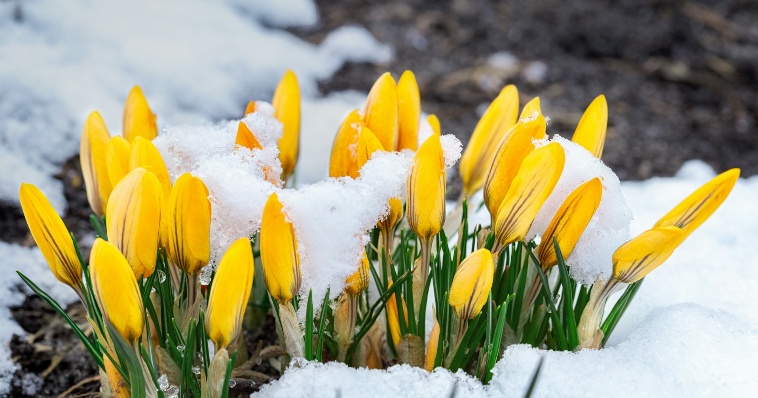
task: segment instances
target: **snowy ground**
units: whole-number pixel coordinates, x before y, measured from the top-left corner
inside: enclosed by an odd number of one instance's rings
[[[278,79],[287,67],[296,71],[304,94],[302,148],[297,182],[315,182],[325,175],[329,147],[342,115],[363,101],[363,94],[348,91],[321,98],[316,87],[317,80],[330,76],[346,61],[383,62],[392,52],[359,27],[340,28],[318,45],[303,42],[280,28],[316,22],[316,7],[308,0],[289,0],[267,8],[262,1],[217,1],[186,0],[180,9],[161,2],[140,1],[138,5],[110,2],[33,0],[21,3],[0,1],[0,139],[0,200],[15,202],[22,180],[40,186],[61,213],[66,208],[60,182],[52,177],[66,159],[76,153],[82,121],[91,110],[100,110],[113,134],[119,134],[121,105],[133,83],[142,85],[161,126],[238,118],[249,99],[269,99]],[[309,365],[289,370],[281,380],[265,387],[259,395],[280,397],[317,396],[333,397],[338,390],[345,396],[447,396],[455,384],[459,396],[521,396],[540,355],[546,358],[536,393],[543,396],[747,396],[758,387],[752,374],[758,349],[758,267],[750,251],[758,240],[758,177],[739,181],[731,196],[717,213],[685,242],[665,265],[648,277],[610,342],[611,349],[573,353],[544,352],[521,346],[511,347],[497,367],[493,384],[485,387],[465,375],[439,371],[431,375],[417,369],[398,366],[387,371],[353,370],[340,365]],[[623,192],[634,215],[633,234],[648,228],[683,197],[715,174],[701,162],[690,162],[674,177],[622,183]],[[71,302],[75,295],[54,280],[38,250],[0,242],[0,273],[10,275],[18,269],[32,275],[38,284],[63,302]],[[14,368],[7,345],[12,333],[24,333],[10,318],[8,307],[20,304],[28,291],[16,289],[21,280],[9,277],[0,280],[0,395],[4,392]]]

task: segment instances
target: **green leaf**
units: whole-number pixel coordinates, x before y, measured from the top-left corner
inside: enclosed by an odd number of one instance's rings
[[[130,389],[132,398],[145,398],[146,389],[144,377],[142,371],[142,365],[136,353],[132,348],[115,329],[109,322],[107,325],[108,332],[114,344],[115,349],[119,359],[125,362],[128,370]]]
[[[539,262],[534,255],[531,250],[527,250],[529,254],[537,265],[537,270],[542,283],[542,289],[544,298],[548,306],[548,310],[552,323],[551,331],[556,340],[558,350],[568,350],[568,344],[563,330],[564,328],[559,319],[553,295],[550,290],[548,281],[544,273],[539,265]]]
[[[541,357],[539,362],[534,373],[528,389],[524,397],[526,398],[530,398],[532,395],[536,386],[540,373],[544,358]]]
[[[17,273],[27,286],[28,286],[41,298],[50,305],[53,310],[65,319],[74,332],[101,369],[105,370],[101,352],[97,346],[93,344],[79,326],[74,322],[57,302],[21,272],[17,271]]]
[[[328,311],[332,311],[329,305],[330,288],[327,288],[327,291],[325,295],[324,300],[321,307],[321,316],[319,321],[318,336],[318,341],[316,355],[316,360],[322,363],[323,347],[325,338],[326,322]]]
[[[312,291],[309,292],[307,303],[305,325],[305,349],[304,356],[306,360],[310,361],[314,359],[313,350],[313,342],[314,316],[313,311],[314,313],[312,298]]]
[[[566,333],[568,340],[568,350],[572,350],[578,346],[580,342],[578,337],[577,324],[574,314],[573,305],[573,295],[575,288],[570,279],[568,268],[565,263],[557,238],[553,237],[553,243],[558,261],[559,273],[563,290],[563,295],[562,300],[563,306],[562,310],[565,315],[565,323]]]
[[[601,329],[604,334],[602,345],[604,346],[610,336],[636,294],[645,278],[640,279],[640,280],[629,285],[616,303],[606,319],[603,323]]]

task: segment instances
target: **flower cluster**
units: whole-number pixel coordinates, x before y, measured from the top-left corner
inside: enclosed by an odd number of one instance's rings
[[[22,279],[68,321],[101,369],[105,396],[227,396],[231,379],[241,379],[250,373],[246,360],[254,347],[246,347],[243,332],[260,326],[260,314],[275,317],[283,366],[292,358],[321,361],[336,360],[355,366],[382,368],[398,362],[425,368],[463,369],[485,381],[509,344],[525,343],[551,350],[601,349],[645,277],[668,258],[682,242],[722,204],[739,177],[739,169],[728,170],[692,193],[648,230],[618,247],[609,262],[611,277],[583,285],[573,278],[567,262],[600,208],[606,189],[601,176],[587,178],[561,199],[560,205],[537,240],[529,235],[537,216],[571,166],[564,145],[573,145],[599,159],[604,147],[608,116],[605,96],[598,96],[584,112],[570,143],[549,139],[538,97],[531,100],[520,110],[518,89],[507,85],[491,103],[474,130],[459,165],[463,193],[450,212],[446,209],[447,168],[439,120],[433,115],[426,117],[432,133],[419,144],[422,119],[419,89],[412,71],[405,71],[397,82],[386,72],[373,85],[363,109],[350,112],[338,128],[330,154],[329,177],[356,179],[376,152],[413,152],[404,197],[389,198],[386,213],[369,233],[371,239],[337,296],[316,297],[303,291],[300,244],[292,218],[279,198],[296,173],[300,130],[300,95],[296,76],[288,70],[272,96],[273,115],[283,126],[278,142],[279,165],[257,168],[274,189],[263,207],[260,228],[254,236],[239,235],[212,269],[210,283],[200,283],[200,271],[211,262],[211,222],[214,209],[204,181],[189,173],[171,176],[160,153],[152,141],[158,134],[156,119],[139,87],[132,89],[124,107],[122,136],[111,136],[102,117],[95,111],[87,118],[82,133],[80,157],[96,237],[88,262],[81,257],[78,244],[40,190],[26,183],[19,189],[22,208],[32,234],[56,277],[76,291],[87,311],[88,330],[83,330],[44,292],[20,272]],[[253,157],[262,147],[259,132],[241,120],[233,149],[247,148]],[[469,225],[469,215],[478,199],[489,214],[489,225]],[[612,292],[625,289],[607,317],[603,314]],[[267,103],[250,101],[244,114],[271,108]],[[433,328],[427,333],[428,317],[433,317]]]

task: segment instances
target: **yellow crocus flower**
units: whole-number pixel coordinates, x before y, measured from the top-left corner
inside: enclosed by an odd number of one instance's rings
[[[366,290],[369,284],[369,275],[370,269],[369,261],[364,250],[359,267],[347,280],[345,290],[351,295],[355,296]]]
[[[374,133],[366,126],[361,126],[356,149],[356,157],[358,172],[360,175],[360,169],[370,160],[371,156],[374,152],[383,150],[383,146]]]
[[[686,235],[682,229],[674,226],[663,226],[650,229],[620,246],[614,253],[612,258],[613,266],[613,278],[619,282],[632,283],[641,279],[668,259],[673,252],[684,239]]]
[[[112,195],[113,200],[109,203],[106,216],[109,240],[121,251],[132,268],[135,276],[139,278],[148,277],[154,272],[160,236],[161,219],[164,197],[159,181],[155,175],[142,168],[138,168],[133,170],[119,182],[115,188]]]
[[[167,168],[159,151],[152,142],[138,135],[132,142],[129,160],[129,169],[133,170],[137,168],[143,168],[153,173],[158,178],[164,193],[164,197],[169,198],[171,190],[171,180]]]
[[[385,150],[390,151],[394,150],[396,146],[398,131],[398,99],[397,88],[394,80],[390,74],[386,72],[377,79],[370,91],[363,112],[364,121],[366,125],[377,137]]]
[[[517,120],[519,101],[517,88],[513,85],[508,85],[502,89],[498,96],[491,103],[477,124],[465,149],[460,160],[459,171],[462,180],[464,197],[469,197],[482,187],[497,150],[505,135]]]
[[[537,250],[538,257],[544,270],[557,264],[557,256],[552,238],[556,238],[564,259],[569,257],[578,241],[598,208],[602,198],[603,187],[600,179],[596,177],[579,186],[566,198],[554,216],[551,222],[542,236],[542,240]]]
[[[399,222],[402,218],[403,213],[403,209],[402,200],[399,198],[391,198],[389,201],[389,208],[390,210],[386,217],[379,221],[378,226],[382,231],[387,231],[387,233],[392,233],[395,227]]]
[[[144,328],[143,305],[141,296],[137,282],[131,267],[116,246],[104,240],[97,238],[92,248],[89,267],[90,276],[94,293],[100,308],[106,319],[127,342],[134,343],[141,337]]]
[[[404,149],[415,151],[418,146],[418,132],[421,112],[420,95],[418,85],[415,76],[412,71],[406,70],[401,76],[397,84],[398,118],[398,137],[395,150],[400,151]]]
[[[107,204],[112,188],[108,175],[106,154],[110,136],[104,121],[97,111],[90,113],[86,121],[82,132],[80,144],[80,159],[83,176],[89,204],[94,213],[100,216],[104,215]]]
[[[510,243],[524,239],[533,221],[544,202],[553,190],[563,170],[565,159],[564,149],[559,144],[554,142],[532,151],[524,160],[503,201],[497,213],[495,232],[497,240],[493,251],[497,253]]]
[[[123,135],[129,142],[133,142],[136,137],[142,137],[148,140],[154,139],[158,133],[156,121],[156,115],[152,113],[148,103],[140,87],[135,85],[130,92],[125,103],[123,114]]]
[[[266,285],[271,296],[281,304],[289,303],[293,296],[297,294],[300,288],[301,280],[301,273],[297,239],[293,225],[287,220],[283,211],[283,207],[276,193],[272,193],[269,197],[264,207],[261,225],[260,238],[260,245],[261,257]]]
[[[227,250],[221,260],[214,276],[209,298],[205,321],[205,327],[209,338],[215,343],[218,348],[225,348],[237,338],[241,330],[241,325],[250,294],[254,277],[254,262],[251,244],[249,238],[239,238]]]
[[[82,278],[82,266],[77,254],[72,238],[64,223],[42,192],[34,185],[23,183],[20,188],[19,196],[23,213],[31,233],[33,237],[55,277],[64,284],[68,285],[81,294]]]
[[[246,107],[244,115],[246,116],[247,115],[256,111],[256,105],[255,101],[249,101]]]
[[[446,180],[444,160],[440,139],[438,135],[431,135],[422,145],[414,157],[414,161],[407,183],[407,217],[410,228],[422,239],[428,240],[432,238],[441,230],[445,217],[445,192]]]
[[[357,145],[362,123],[361,117],[357,110],[353,110],[344,118],[336,135],[333,142],[330,156],[329,171],[329,177],[343,177],[348,176],[354,179],[358,177],[357,154]]]
[[[586,149],[596,157],[601,158],[604,146],[606,135],[608,116],[608,106],[604,95],[598,95],[587,108],[581,118],[572,137],[572,141],[580,145]]]
[[[236,147],[243,147],[247,148],[251,150],[256,149],[262,149],[262,146],[255,136],[253,132],[249,128],[245,122],[239,121],[235,142]]]
[[[291,70],[287,70],[277,86],[272,100],[272,104],[274,108],[274,115],[283,125],[283,132],[278,142],[278,146],[280,151],[279,158],[282,165],[282,180],[286,181],[295,169],[299,154],[299,146],[301,115],[301,100],[297,77]]]
[[[534,149],[533,138],[544,128],[545,119],[541,117],[528,121],[520,121],[508,132],[498,148],[497,148],[484,184],[484,201],[494,223],[498,211],[524,159]]]
[[[427,347],[424,367],[428,372],[432,372],[434,367],[434,362],[435,362],[439,344],[440,326],[435,315],[433,327],[430,333],[429,341]]]
[[[166,250],[169,257],[176,266],[190,275],[194,275],[209,262],[210,254],[210,229],[212,209],[207,188],[201,179],[185,172],[178,178],[173,187],[167,207],[168,213],[167,217],[168,231]]]
[[[107,165],[107,172],[110,183],[114,188],[118,183],[130,171],[129,166],[129,161],[131,149],[131,145],[127,140],[120,136],[114,136],[109,140],[107,147],[106,161]]]
[[[455,274],[450,288],[449,303],[453,308],[460,319],[472,319],[478,315],[486,302],[490,292],[494,276],[494,260],[491,252],[486,249],[480,249],[470,254],[459,266]]]
[[[727,171],[717,176],[699,188],[680,203],[656,223],[654,227],[673,226],[681,228],[684,232],[685,237],[692,233],[697,228],[715,212],[726,199],[736,183],[740,174],[740,169],[735,168]]]
[[[395,347],[399,344],[402,338],[399,322],[399,314],[395,294],[392,294],[386,304],[386,308],[391,337]],[[405,301],[402,297],[401,299],[404,317],[406,325],[408,322],[408,313]],[[391,282],[388,288],[392,286]]]
[[[433,114],[431,114],[427,116],[427,122],[430,126],[432,130],[434,135],[440,136],[441,134],[441,127],[440,122],[437,116]]]

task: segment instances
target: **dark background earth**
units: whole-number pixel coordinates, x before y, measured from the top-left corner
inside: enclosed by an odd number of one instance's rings
[[[583,111],[596,95],[605,93],[609,106],[609,127],[603,160],[624,180],[674,174],[686,159],[702,159],[719,171],[740,166],[745,177],[758,173],[758,4],[755,0],[697,1],[639,0],[599,1],[522,0],[382,1],[335,0],[319,2],[321,21],[316,27],[290,29],[294,34],[317,44],[336,27],[352,24],[363,25],[380,41],[394,47],[394,59],[385,65],[348,64],[320,86],[323,93],[351,89],[367,92],[378,75],[388,70],[398,77],[406,69],[414,70],[420,86],[423,109],[440,117],[443,133],[454,133],[465,144],[478,119],[477,111],[494,98],[505,83],[517,84],[523,102],[540,95],[543,112],[550,117],[549,132],[570,136]],[[40,396],[55,396],[73,385],[98,373],[72,334],[39,299],[31,298],[13,313],[21,325],[38,339],[16,338],[12,344],[14,359],[21,365],[15,376],[12,396],[22,396],[17,384],[29,373],[48,373]],[[60,176],[68,185],[69,212],[64,221],[75,233],[89,230],[86,220],[89,213],[76,158],[63,166]],[[0,203],[0,240],[32,244],[19,209]],[[83,396],[95,394],[97,382],[88,382],[68,394]],[[272,333],[246,337],[253,341],[262,338],[273,345]],[[451,190],[459,189],[455,178]]]

